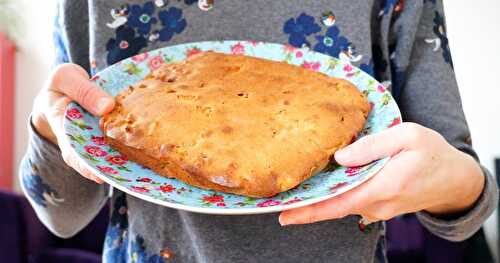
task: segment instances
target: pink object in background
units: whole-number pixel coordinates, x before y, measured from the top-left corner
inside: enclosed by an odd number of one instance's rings
[[[7,36],[0,32],[0,188],[4,188],[11,189],[13,185],[13,158],[14,154],[13,150],[14,136],[13,132],[14,120],[14,85],[15,63],[15,44],[7,38]]]

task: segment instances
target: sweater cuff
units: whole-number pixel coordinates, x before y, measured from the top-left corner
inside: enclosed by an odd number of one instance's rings
[[[452,241],[462,241],[470,237],[481,227],[484,222],[492,213],[496,209],[498,202],[498,190],[495,179],[491,175],[488,170],[481,166],[483,172],[485,177],[485,184],[482,193],[472,208],[464,214],[457,218],[451,219],[447,219],[439,218],[425,211],[416,212],[417,217],[426,228],[433,233],[445,239]]]
[[[29,139],[28,156],[38,163],[40,162],[47,161],[51,163],[67,166],[62,157],[61,152],[58,146],[45,138],[38,132],[34,126],[30,116],[28,125]]]

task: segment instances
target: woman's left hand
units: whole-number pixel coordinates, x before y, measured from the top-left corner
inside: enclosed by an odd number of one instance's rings
[[[403,123],[377,134],[366,136],[343,149],[336,152],[335,159],[339,164],[350,167],[363,165],[390,155],[390,161],[372,178],[358,187],[336,197],[308,206],[282,212],[279,219],[281,225],[313,223],[319,221],[341,218],[350,215],[360,215],[370,222],[389,219],[402,214],[424,210],[432,214],[441,215],[459,213],[465,211],[471,207],[479,197],[484,187],[484,176],[477,162],[470,156],[456,149],[451,145],[437,132],[414,123]]]

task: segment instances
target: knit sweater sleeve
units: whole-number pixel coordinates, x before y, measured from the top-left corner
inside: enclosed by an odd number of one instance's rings
[[[477,156],[471,145],[470,133],[462,107],[461,100],[455,77],[446,31],[442,0],[425,0],[405,5],[398,13],[394,13],[389,32],[387,49],[390,55],[390,61],[392,85],[392,91],[400,107],[405,121],[418,123],[439,132],[453,146],[478,160]],[[486,183],[482,193],[473,208],[454,218],[439,218],[425,212],[418,212],[417,216],[423,225],[433,233],[448,240],[457,241],[463,240],[474,234],[497,206],[498,200],[498,190],[495,180],[487,170],[482,168]]]
[[[35,211],[37,215],[47,228],[60,237],[71,237],[80,231],[95,217],[107,200],[108,187],[104,185],[99,185],[81,176],[73,169],[65,164],[58,146],[51,143],[38,134],[30,122],[28,126],[29,132],[29,141],[26,153],[20,165],[19,174],[22,189]],[[54,41],[56,51],[55,64],[70,62],[77,63],[76,52],[69,52],[67,45],[68,39],[61,21],[69,18],[58,13],[55,20]],[[86,1],[73,1],[80,13],[80,17],[87,12]],[[60,8],[62,3],[58,3],[58,11]]]

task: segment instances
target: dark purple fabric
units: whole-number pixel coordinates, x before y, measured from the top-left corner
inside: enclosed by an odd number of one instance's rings
[[[33,209],[27,200],[23,197],[19,196],[17,201],[21,209],[22,214],[19,218],[23,226],[20,230],[21,245],[23,249],[23,254],[28,254],[33,255],[45,250],[47,247],[51,247],[55,245],[57,238],[53,235],[50,232],[40,221],[36,215]]]
[[[426,260],[425,262],[432,263],[451,262],[462,263],[464,262],[465,252],[467,242],[451,242],[440,238],[431,233],[426,229],[422,227],[422,231],[424,234],[424,243],[423,252],[425,256]]]
[[[21,196],[0,190],[0,210],[2,214],[0,218],[0,261],[12,263],[45,263],[58,262],[89,263],[100,262],[104,239],[109,217],[109,210],[106,206],[87,227],[74,237],[69,239],[61,239],[54,236],[41,224],[27,200]],[[466,242],[450,242],[435,236],[424,228],[414,215],[406,215],[387,221],[387,255],[390,263],[412,263],[423,262],[428,263],[447,262],[466,263],[464,259],[468,257],[473,259],[466,262],[473,262],[475,258],[481,257],[487,259],[491,258],[484,239],[484,233],[480,232],[476,234],[476,242],[468,242],[478,244],[475,248]]]
[[[0,211],[2,211],[0,218],[0,262],[18,263],[35,262],[45,263],[48,262],[64,262],[89,263],[100,262],[102,249],[109,216],[107,207],[104,208],[88,226],[75,236],[69,239],[62,239],[55,236],[48,231],[38,219],[33,209],[25,197],[5,191],[0,190]]]
[[[0,218],[0,252],[2,261],[6,262],[19,263],[23,262],[22,259],[21,238],[20,231],[22,228],[22,222],[18,219],[22,218],[21,210],[17,201],[18,197],[12,194],[6,192],[0,191],[0,210],[3,214]]]
[[[99,213],[96,217],[86,228],[70,239],[57,239],[57,247],[70,248],[75,248],[100,254],[102,253],[105,236],[109,219],[109,210],[106,205]]]
[[[388,259],[390,263],[414,263],[418,262],[433,263],[449,262],[460,263],[464,262],[465,249],[467,242],[451,242],[438,237],[431,233],[421,225],[415,216],[412,214],[395,218],[387,222],[387,239],[388,243],[387,252]]]
[[[425,262],[422,252],[424,245],[424,235],[422,231],[422,227],[416,218],[411,216],[404,216],[395,218],[387,222],[386,227],[387,249],[387,256],[390,263],[396,263],[403,262],[408,263]]]
[[[406,216],[392,219],[387,224],[387,241],[391,244],[390,251],[410,252],[419,248],[423,247],[424,239],[424,234],[422,231],[422,225],[418,224],[418,220],[414,217]]]
[[[101,255],[93,252],[86,251],[79,249],[75,249],[61,248],[59,249],[54,249],[47,251],[41,253],[35,256],[30,257],[29,263],[65,263],[69,262],[74,263],[101,263]]]

